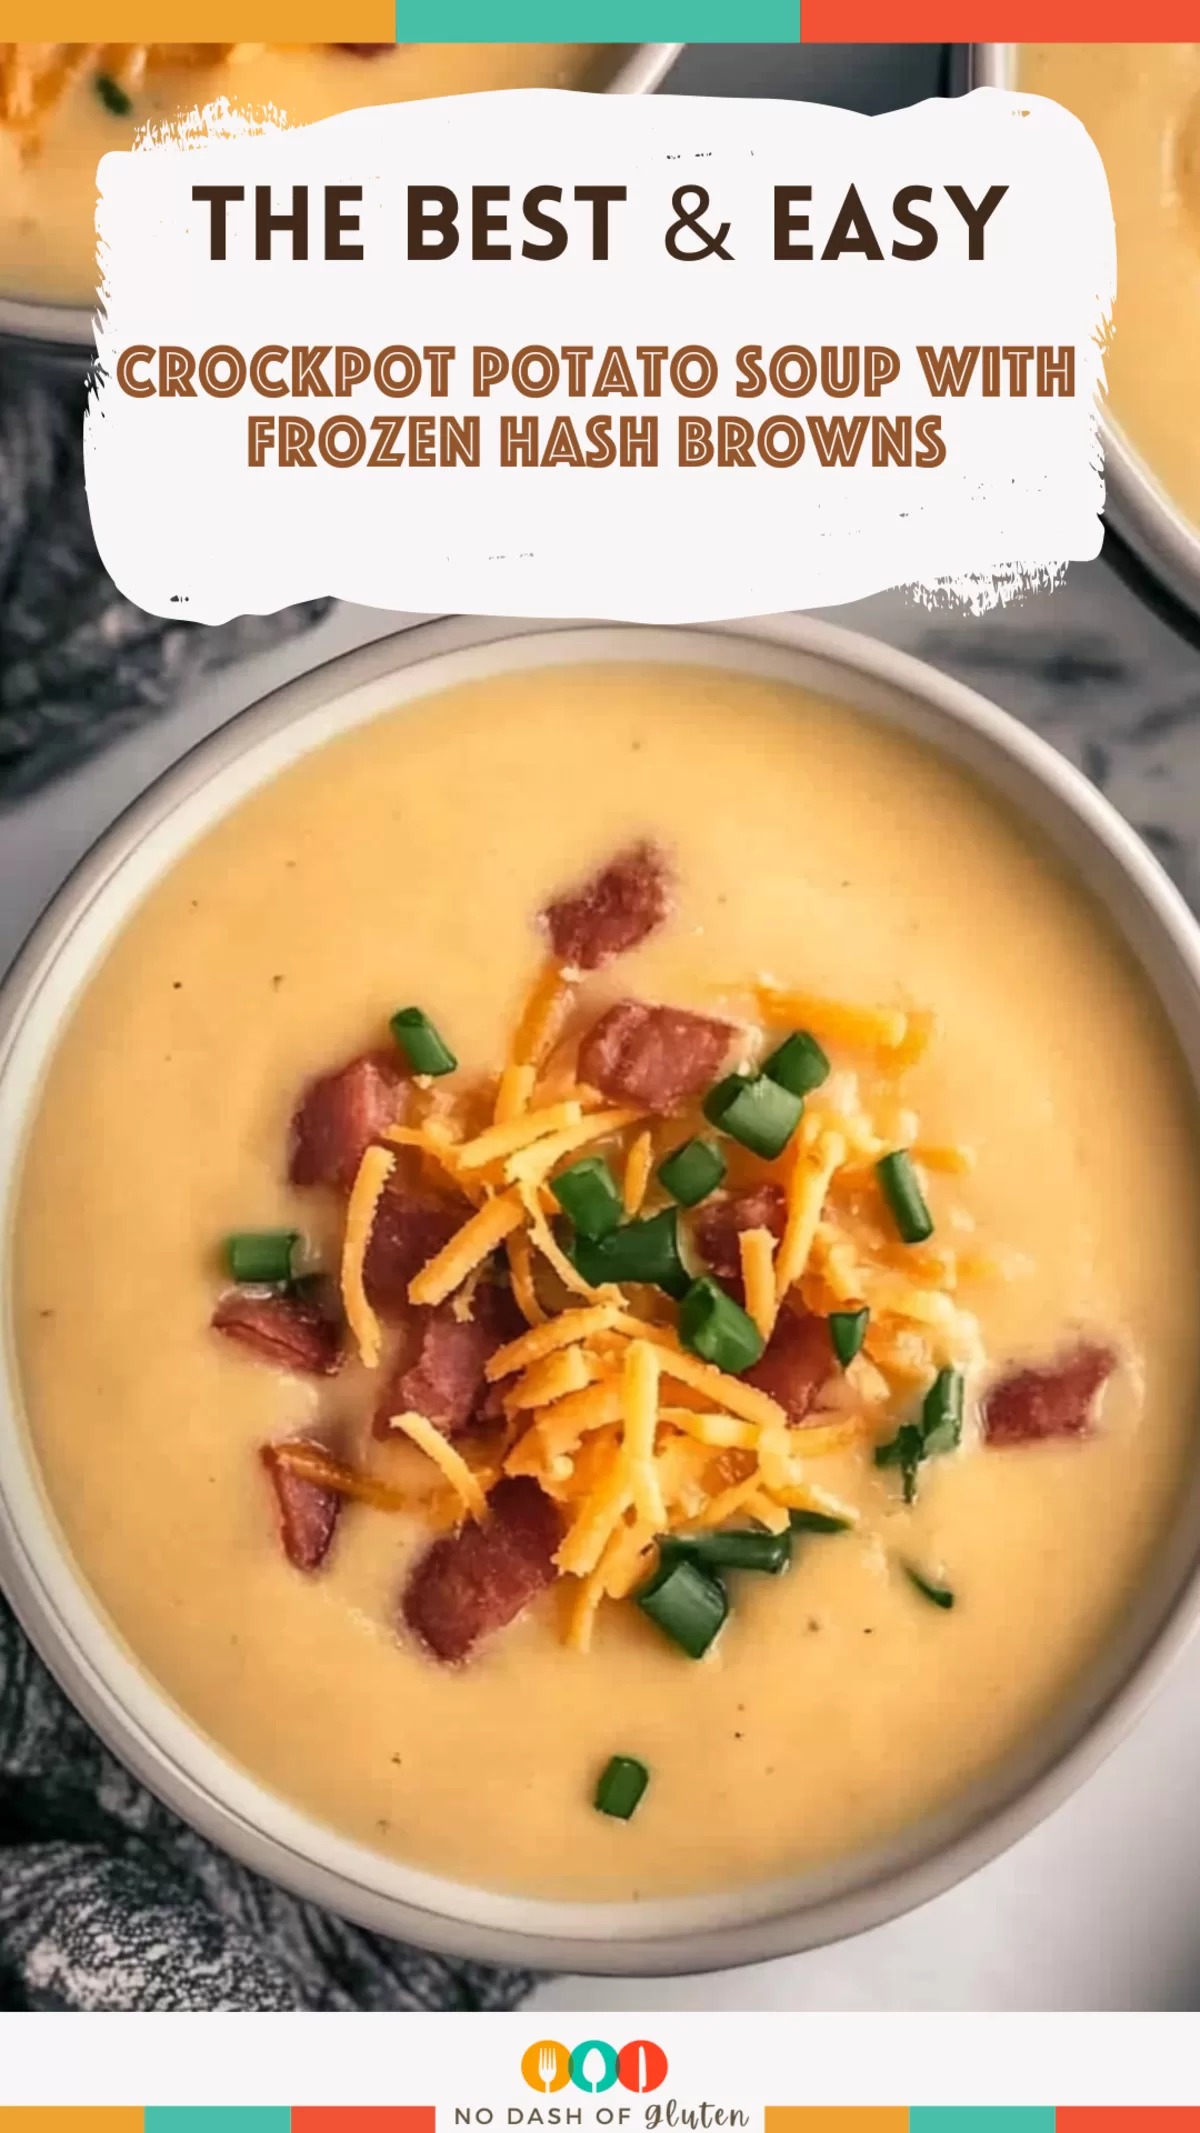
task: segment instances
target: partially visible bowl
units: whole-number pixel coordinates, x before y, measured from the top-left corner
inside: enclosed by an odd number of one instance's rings
[[[548,1901],[490,1892],[383,1857],[288,1804],[229,1758],[155,1685],[120,1639],[75,1567],[50,1507],[23,1416],[12,1334],[11,1235],[24,1146],[52,1054],[80,995],[139,901],[197,838],[257,788],[336,734],[456,684],[578,662],[687,662],[799,684],[913,735],[978,779],[1052,847],[1097,900],[1134,955],[1174,1031],[1193,1091],[1200,1097],[1200,929],[1150,854],[1103,798],[1044,742],[961,684],[890,648],[804,616],[691,630],[451,619],[403,632],[300,678],[224,727],[165,776],[103,839],[52,903],[0,991],[0,1283],[10,1327],[0,1357],[0,1580],[30,1637],[73,1701],[119,1757],[180,1815],[255,1870],[374,1929],[460,1956],[595,1973],[689,1972],[793,1953],[871,1927],[938,1894],[988,1861],[1066,1799],[1120,1739],[1200,1621],[1200,1460],[1194,1459],[1142,1584],[1089,1669],[1068,1688],[1036,1735],[948,1806],[895,1838],[825,1869],[711,1894],[617,1903]]]
[[[79,351],[90,351],[94,343],[93,306],[29,300],[0,292],[0,345],[7,343],[31,359],[79,370],[84,360]],[[680,44],[613,45],[615,68],[603,84],[603,94],[649,94],[660,84],[683,48]]]
[[[1107,497],[1104,517],[1114,533],[1170,598],[1185,610],[1185,619],[1169,618],[1195,643],[1200,629],[1200,526],[1185,517],[1161,482],[1139,455],[1109,412],[1102,415]],[[979,44],[961,49],[959,81],[963,87],[1012,87],[1016,82],[1016,44]]]

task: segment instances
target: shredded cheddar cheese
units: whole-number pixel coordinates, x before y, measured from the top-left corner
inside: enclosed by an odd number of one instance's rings
[[[455,1161],[460,1170],[476,1170],[509,1157],[545,1137],[576,1125],[582,1116],[578,1102],[563,1102],[535,1111],[526,1111],[511,1120],[493,1125],[455,1150]]]
[[[522,1231],[513,1231],[505,1241],[513,1294],[519,1309],[530,1326],[544,1322],[546,1315],[538,1297],[533,1277],[532,1248],[528,1236]]]
[[[341,1293],[347,1321],[357,1342],[362,1363],[371,1371],[378,1367],[382,1337],[378,1319],[367,1298],[364,1282],[365,1259],[379,1201],[396,1162],[390,1150],[374,1144],[365,1150],[348,1201],[341,1265]]]
[[[900,1009],[859,1006],[761,982],[754,988],[763,1017],[772,1024],[787,1024],[810,1030],[817,1037],[854,1049],[877,1050],[896,1054],[909,1036],[910,1015]]]
[[[470,1515],[481,1522],[487,1515],[487,1498],[480,1480],[453,1445],[427,1418],[415,1412],[407,1411],[390,1418],[390,1427],[402,1432],[435,1463]]]
[[[597,1140],[609,1137],[634,1122],[642,1115],[638,1110],[629,1108],[609,1108],[582,1117],[574,1124],[546,1136],[510,1157],[505,1165],[505,1177],[510,1182],[537,1187],[550,1178],[550,1173],[564,1157]]]
[[[513,1064],[538,1066],[542,1062],[566,1016],[574,995],[575,984],[565,967],[552,960],[545,964],[536,979],[523,1009],[512,1041],[511,1058]]]
[[[549,1405],[570,1393],[584,1389],[598,1373],[599,1366],[588,1355],[579,1343],[545,1356],[530,1366],[504,1398],[505,1411],[510,1413]]]
[[[555,1350],[579,1341],[584,1341],[615,1326],[621,1316],[620,1306],[608,1303],[588,1308],[567,1310],[502,1347],[490,1358],[486,1366],[486,1376],[491,1383],[525,1370]]]
[[[536,1068],[531,1064],[514,1063],[505,1067],[498,1080],[493,1113],[493,1124],[502,1125],[516,1118],[528,1108],[536,1080]]]
[[[435,1254],[410,1282],[408,1292],[411,1303],[421,1305],[435,1305],[443,1301],[523,1220],[522,1205],[516,1194],[507,1194],[485,1201],[441,1251]]]
[[[831,1180],[845,1158],[845,1142],[841,1135],[831,1130],[810,1157],[800,1152],[793,1164],[787,1187],[788,1207],[785,1229],[775,1263],[776,1296],[781,1301],[805,1270]]]
[[[643,1129],[632,1141],[626,1159],[622,1188],[623,1207],[627,1217],[632,1218],[638,1214],[643,1204],[650,1178],[654,1148],[653,1135],[649,1129]]]
[[[764,1341],[769,1341],[776,1319],[779,1299],[776,1290],[775,1267],[775,1241],[770,1229],[756,1228],[741,1232],[739,1242],[746,1310]]]

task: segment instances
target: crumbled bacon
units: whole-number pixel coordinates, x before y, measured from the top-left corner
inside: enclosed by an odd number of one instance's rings
[[[342,1360],[342,1330],[340,1324],[325,1314],[315,1302],[303,1296],[246,1289],[228,1290],[217,1302],[211,1321],[212,1326],[228,1338],[238,1341],[283,1369],[314,1375],[330,1375],[338,1369]]]
[[[452,1302],[413,1314],[416,1352],[404,1355],[376,1406],[375,1428],[378,1435],[389,1435],[391,1419],[401,1412],[416,1411],[450,1437],[479,1420],[492,1420],[492,1412],[483,1413],[488,1391],[484,1368],[495,1351],[525,1330],[525,1323],[508,1290],[492,1282],[481,1282],[475,1290],[470,1318],[457,1317]]]
[[[325,1185],[349,1192],[366,1149],[390,1126],[399,1122],[404,1106],[408,1078],[398,1054],[375,1052],[360,1056],[339,1069],[315,1079],[306,1087],[292,1121],[289,1172],[291,1183],[303,1187]]]
[[[402,1601],[402,1615],[409,1628],[437,1658],[450,1664],[465,1659],[481,1639],[510,1624],[538,1593],[550,1585],[557,1574],[554,1557],[563,1533],[559,1510],[531,1478],[517,1477],[502,1480],[490,1495],[487,1519],[481,1524],[469,1520],[455,1534],[437,1540],[412,1570]]]
[[[668,916],[672,878],[665,854],[651,842],[640,842],[620,852],[584,884],[549,903],[540,916],[557,960],[582,970],[593,970],[641,943]]]
[[[785,1409],[792,1424],[804,1423],[821,1390],[835,1372],[835,1359],[827,1322],[822,1316],[785,1306],[780,1312],[766,1348],[758,1363],[744,1373],[745,1381],[772,1397]]]
[[[579,1079],[613,1098],[661,1113],[669,1112],[716,1080],[728,1054],[735,1032],[729,1023],[673,1007],[627,999],[614,1004],[584,1036],[578,1054]]]
[[[388,1180],[380,1197],[364,1262],[364,1284],[369,1304],[385,1321],[400,1322],[409,1314],[408,1287],[414,1275],[452,1238],[471,1212],[467,1203],[412,1191],[405,1178],[398,1173]]]
[[[982,1403],[981,1423],[984,1442],[994,1446],[1008,1446],[1065,1436],[1078,1438],[1091,1432],[1097,1397],[1117,1364],[1113,1350],[1099,1343],[1082,1342],[1051,1364],[1015,1369],[991,1386]]]
[[[741,1266],[739,1238],[746,1231],[766,1227],[778,1241],[783,1236],[786,1218],[786,1196],[782,1187],[772,1180],[760,1185],[707,1202],[698,1211],[693,1222],[693,1236],[697,1248],[714,1274],[727,1281],[740,1280]]]
[[[276,1446],[268,1445],[262,1449],[261,1457],[272,1483],[277,1501],[281,1540],[288,1559],[298,1570],[313,1571],[322,1564],[331,1545],[341,1506],[341,1498],[336,1492],[293,1471],[279,1459]]]

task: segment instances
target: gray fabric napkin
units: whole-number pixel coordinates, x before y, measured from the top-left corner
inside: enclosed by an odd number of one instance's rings
[[[526,1973],[443,1960],[371,1935],[284,1894],[218,1853],[155,1800],[110,1756],[57,1689],[0,1598],[0,2009],[116,2011],[506,2009],[519,2002],[533,1982]],[[91,538],[82,478],[83,383],[0,355],[0,804],[10,802],[161,710],[198,672],[302,629],[324,611],[321,604],[212,629],[151,619],[122,599],[104,573]]]

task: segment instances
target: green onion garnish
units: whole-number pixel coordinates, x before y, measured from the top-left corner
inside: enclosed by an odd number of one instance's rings
[[[133,102],[124,89],[110,75],[100,74],[94,77],[94,87],[100,100],[111,114],[124,117],[130,115],[133,109]]]
[[[753,1366],[762,1356],[765,1344],[753,1320],[712,1276],[703,1276],[692,1282],[681,1303],[679,1315],[679,1335],[684,1346],[722,1371],[735,1375]]]
[[[713,1642],[728,1614],[728,1598],[720,1580],[683,1556],[667,1554],[647,1585],[634,1598],[649,1618],[691,1658],[700,1659]]]
[[[921,1190],[911,1156],[907,1150],[897,1150],[882,1158],[875,1166],[880,1183],[902,1241],[913,1244],[926,1240],[933,1232],[934,1224]]]
[[[656,1286],[678,1300],[686,1293],[691,1278],[681,1256],[678,1238],[678,1209],[668,1208],[651,1217],[627,1223],[598,1239],[576,1236],[571,1255],[578,1270],[591,1285],[637,1283]]]
[[[928,1601],[935,1606],[944,1610],[951,1610],[955,1604],[955,1595],[952,1589],[935,1583],[927,1579],[910,1564],[906,1563],[903,1566],[907,1577],[915,1589]]]
[[[613,1756],[599,1779],[594,1798],[594,1805],[599,1812],[626,1821],[632,1816],[649,1784],[649,1770],[639,1760],[626,1756]]]
[[[830,1073],[830,1061],[817,1040],[808,1031],[797,1031],[787,1038],[763,1063],[762,1073],[801,1098],[821,1085]]]
[[[552,1179],[552,1190],[559,1205],[581,1237],[595,1241],[619,1227],[624,1212],[622,1196],[607,1162],[601,1155],[590,1155],[579,1160]]]
[[[397,1011],[391,1018],[389,1026],[396,1043],[404,1051],[415,1074],[437,1077],[454,1071],[459,1063],[424,1012],[417,1007],[408,1007]]]
[[[805,1508],[798,1508],[789,1511],[789,1524],[792,1532],[806,1532],[829,1534],[850,1530],[850,1521],[833,1515]]]
[[[726,1174],[726,1164],[720,1152],[712,1143],[700,1138],[692,1138],[671,1153],[658,1168],[658,1180],[679,1204],[690,1208],[704,1199],[720,1185]]]
[[[921,1420],[925,1455],[953,1450],[960,1443],[963,1417],[964,1382],[962,1372],[944,1367],[938,1374],[924,1399]]]
[[[683,1557],[705,1570],[716,1571],[740,1569],[776,1575],[788,1567],[791,1555],[791,1529],[776,1533],[757,1528],[736,1528],[727,1530],[669,1537],[659,1544],[663,1555]]]
[[[767,1161],[781,1154],[799,1123],[803,1110],[803,1099],[770,1078],[733,1076],[718,1084],[705,1101],[705,1115],[725,1133]]]
[[[856,1311],[839,1311],[830,1314],[827,1322],[835,1355],[843,1367],[848,1366],[861,1351],[870,1316],[869,1309],[865,1306]]]
[[[902,1425],[894,1438],[876,1447],[874,1461],[878,1467],[899,1466],[902,1472],[904,1500],[909,1504],[915,1499],[917,1469],[925,1457],[953,1450],[961,1440],[964,1385],[962,1373],[952,1369],[942,1369],[925,1395],[919,1419]]]
[[[243,1284],[285,1285],[292,1279],[292,1256],[300,1237],[298,1232],[277,1230],[258,1232],[234,1233],[225,1242],[225,1258],[233,1281]]]

